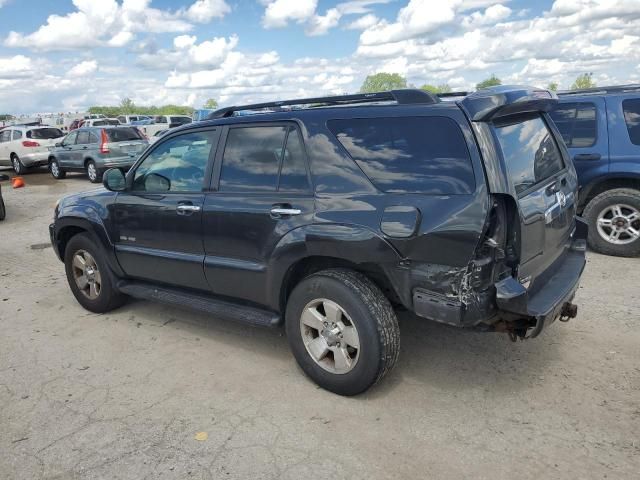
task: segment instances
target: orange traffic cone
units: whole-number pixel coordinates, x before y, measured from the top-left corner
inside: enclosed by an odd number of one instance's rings
[[[25,183],[22,177],[16,176],[17,177],[13,177],[11,181],[12,186],[14,189],[19,188],[21,188],[25,186]]]

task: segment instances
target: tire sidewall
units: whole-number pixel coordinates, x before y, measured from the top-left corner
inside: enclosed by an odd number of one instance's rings
[[[87,162],[87,178],[88,176],[90,182],[96,184],[94,183],[99,183],[101,180],[101,172],[98,170],[97,166],[94,161],[90,160],[92,161]],[[95,179],[94,177],[93,180],[89,174],[89,169],[92,164],[95,171]]]
[[[57,159],[52,159],[49,164],[49,169],[52,176],[56,179],[62,179],[64,176],[64,172],[61,170],[60,165]],[[53,167],[52,169],[53,164],[56,164],[58,173],[57,176],[54,172]]]
[[[352,395],[362,392],[375,382],[382,367],[382,349],[376,320],[363,300],[354,292],[337,279],[317,273],[302,281],[291,294],[286,311],[286,331],[290,347],[300,366],[306,374],[316,381],[322,387],[339,394]],[[360,345],[358,361],[352,370],[344,374],[334,374],[323,369],[311,358],[304,344],[300,327],[300,317],[305,306],[313,300],[322,298],[327,299],[339,304],[350,318],[357,331]]]
[[[11,159],[11,161],[12,167],[16,175],[20,175],[24,174],[26,169],[21,162],[18,156],[14,154]]]
[[[597,196],[589,203],[585,209],[584,214],[589,226],[588,244],[595,251],[603,254],[616,256],[631,257],[640,255],[640,239],[637,239],[631,243],[622,245],[613,244],[602,238],[597,228],[597,223],[598,215],[606,208],[614,204],[626,204],[632,206],[640,211],[640,192],[628,191],[628,194],[623,191],[619,191],[613,190]]]

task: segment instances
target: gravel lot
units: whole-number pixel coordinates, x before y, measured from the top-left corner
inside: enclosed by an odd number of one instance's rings
[[[57,183],[45,172],[26,176],[27,188],[13,190],[3,181],[8,219],[0,224],[0,386],[0,478],[179,479],[451,478],[496,479],[582,478],[635,479],[640,471],[640,259],[622,259],[591,254],[577,299],[580,317],[566,324],[556,323],[534,341],[512,343],[504,335],[467,332],[405,316],[401,317],[402,347],[399,366],[378,386],[358,398],[342,398],[317,388],[297,367],[281,330],[254,329],[193,313],[135,300],[109,315],[95,315],[82,310],[69,291],[62,266],[48,244],[48,229],[55,199],[67,193],[93,188],[85,177],[72,175]]]

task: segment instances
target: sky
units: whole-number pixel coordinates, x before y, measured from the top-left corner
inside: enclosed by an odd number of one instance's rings
[[[132,0],[0,0],[0,112],[14,114],[81,111],[92,105],[116,105],[127,96],[138,105],[180,104],[200,108],[208,98],[215,98],[221,106],[270,100],[356,92],[368,74],[384,71],[402,74],[413,85],[448,83],[454,90],[467,90],[494,73],[506,84],[546,85],[552,81],[567,89],[578,75],[590,71],[598,85],[640,82],[640,0]]]

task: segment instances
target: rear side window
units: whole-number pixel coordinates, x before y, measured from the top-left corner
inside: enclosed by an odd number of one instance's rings
[[[12,139],[14,140],[21,139],[22,137],[22,132],[18,130],[14,130]]]
[[[112,128],[106,129],[107,137],[108,135],[109,142],[119,142],[126,141],[141,140],[142,136],[136,128],[123,127],[121,128]]]
[[[640,99],[632,99],[628,100],[624,100],[622,103],[625,121],[631,142],[636,145],[640,145]]]
[[[573,103],[561,103],[550,115],[561,134],[567,147],[580,148],[593,146],[596,142],[597,135],[596,108],[595,104],[588,102],[577,102]]]
[[[40,128],[27,131],[27,138],[40,139],[53,139],[62,137],[64,134],[60,129],[56,128]]]
[[[503,154],[508,171],[517,193],[521,193],[538,183],[554,175],[565,167],[559,150],[546,124],[539,114],[523,118],[519,117],[517,121],[512,123],[504,122],[496,124],[495,132]]]
[[[79,132],[77,137],[76,144],[88,144],[89,142],[89,132],[87,131],[83,131]]]
[[[330,120],[327,126],[376,187],[386,192],[397,193],[418,193],[439,195],[468,194],[475,190],[475,180],[471,161],[465,139],[460,128],[452,119],[445,117],[404,117],[400,118],[383,118]]]
[[[220,191],[245,191],[268,192],[282,191],[293,192],[307,192],[309,187],[304,154],[297,129],[284,126],[262,126],[260,127],[243,127],[230,129],[227,139],[223,157],[220,178]]]

